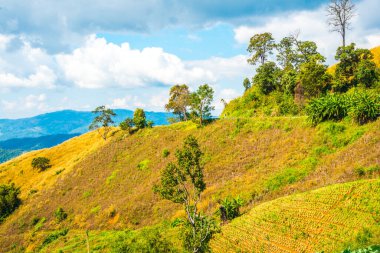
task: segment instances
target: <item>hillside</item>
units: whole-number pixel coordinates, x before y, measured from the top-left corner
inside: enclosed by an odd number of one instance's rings
[[[339,184],[304,193],[278,199],[259,205],[243,216],[234,220],[222,228],[222,232],[212,241],[213,252],[323,252],[337,252],[349,248],[356,248],[380,242],[380,179],[375,180],[364,180],[351,183]]]
[[[83,111],[63,110],[65,111],[60,111],[44,114],[29,118],[17,119],[0,119],[0,141],[17,138],[25,138],[59,134],[77,134],[88,132],[88,127],[92,122],[94,115],[90,112]],[[164,125],[168,124],[167,117],[171,117],[171,113],[155,112],[146,112],[147,119],[154,121],[156,125]],[[127,117],[133,117],[133,111],[120,109],[114,110],[117,115],[114,120],[118,124]]]
[[[204,152],[206,191],[200,206],[204,212],[212,214],[218,207],[218,200],[227,196],[240,196],[247,202],[242,211],[247,211],[261,203],[294,193],[306,191],[337,183],[347,182],[365,178],[379,178],[380,136],[380,120],[362,126],[358,126],[349,121],[338,123],[324,123],[315,128],[309,126],[304,117],[272,117],[268,118],[226,119],[218,120],[203,128],[197,128],[193,123],[187,122],[140,131],[131,136],[115,128],[111,138],[105,142],[94,132],[77,137],[50,149],[30,152],[0,166],[0,184],[12,181],[21,188],[23,205],[0,226],[0,248],[9,250],[11,246],[25,245],[29,251],[39,246],[49,231],[67,228],[73,233],[83,234],[85,228],[93,231],[132,228],[140,228],[161,223],[183,215],[182,207],[161,199],[152,193],[152,186],[159,181],[160,170],[170,161],[174,159],[174,151],[182,144],[182,140],[190,133],[197,137]],[[50,158],[53,166],[48,170],[40,173],[30,167],[31,160],[37,156],[44,156]],[[59,207],[63,207],[68,214],[68,219],[59,224],[55,221],[54,212]],[[167,148],[171,154],[165,158],[161,153]],[[35,224],[34,219],[44,222]],[[115,215],[109,216],[110,211]]]

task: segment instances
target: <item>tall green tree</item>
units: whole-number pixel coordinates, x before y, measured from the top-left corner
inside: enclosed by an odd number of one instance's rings
[[[170,97],[168,102],[165,106],[165,109],[170,112],[178,116],[179,120],[184,121],[188,120],[187,115],[188,114],[187,109],[190,104],[190,92],[188,87],[185,83],[181,85],[175,85],[171,87],[169,95]]]
[[[161,173],[161,181],[159,185],[154,186],[153,190],[163,198],[171,201],[175,203],[182,204],[186,213],[187,222],[183,228],[184,242],[185,249],[191,252],[198,253],[207,251],[209,242],[215,229],[215,224],[212,219],[201,214],[198,208],[202,193],[206,188],[206,184],[203,177],[203,172],[204,168],[201,161],[203,154],[195,137],[190,135],[185,138],[182,149],[177,150],[175,155],[177,159],[176,163],[170,162]]]
[[[252,54],[250,58],[247,60],[249,64],[255,65],[259,62],[262,65],[266,62],[269,55],[273,54],[273,49],[274,49],[276,45],[271,33],[267,33],[257,34],[252,37],[251,37],[249,45],[247,49],[248,52]]]
[[[274,62],[266,62],[266,63],[262,65],[256,70],[256,74],[253,79],[254,86],[255,85],[257,85],[262,93],[267,95],[278,88],[280,84],[280,81],[281,71]]]
[[[336,54],[335,59],[340,62],[337,64],[335,72],[334,89],[336,91],[344,92],[351,88],[357,86],[361,81],[365,86],[369,87],[378,80],[378,77],[376,69],[376,65],[370,63],[373,58],[373,55],[370,50],[366,49],[354,48],[357,46],[353,43],[344,47],[339,47]]]
[[[145,113],[143,109],[139,108],[138,108],[134,111],[133,122],[134,124],[137,129],[142,129],[146,127],[147,127],[147,122]]]
[[[277,52],[278,52],[276,56],[277,61],[282,68],[282,69],[286,71],[290,70],[294,68],[297,61],[297,54],[295,46],[295,38],[292,36],[287,36],[289,37],[284,37],[276,46]]]
[[[106,108],[103,104],[102,106],[98,106],[92,113],[96,115],[96,116],[93,120],[93,121],[89,127],[90,130],[97,130],[103,139],[106,140],[108,134],[111,129],[111,127],[114,123],[112,117],[116,116],[116,114],[112,109]]]
[[[299,66],[304,63],[312,61],[317,61],[324,62],[326,58],[322,56],[318,51],[318,49],[316,43],[311,41],[300,41],[296,39],[295,40],[297,53],[296,54],[296,69],[299,69]]]
[[[302,85],[304,92],[304,97],[309,98],[317,97],[324,93],[331,88],[331,76],[327,72],[327,66],[322,64],[317,57],[301,64],[300,69],[298,73],[297,80]]]
[[[190,100],[191,98],[191,105],[192,115],[197,118],[199,119],[199,124],[202,126],[204,123],[204,119],[210,118],[211,116],[211,111],[214,110],[214,106],[211,105],[212,101],[213,101],[214,91],[208,84],[200,85],[196,92],[191,93]]]

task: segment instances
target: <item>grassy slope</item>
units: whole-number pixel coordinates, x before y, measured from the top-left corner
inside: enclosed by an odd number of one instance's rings
[[[152,185],[158,182],[160,169],[174,158],[173,154],[187,134],[193,134],[198,138],[205,153],[205,176],[207,187],[201,206],[205,212],[213,213],[218,206],[217,201],[229,195],[243,197],[247,203],[243,210],[248,210],[257,204],[286,195],[312,189],[339,182],[353,181],[359,178],[354,172],[355,168],[380,165],[380,121],[363,126],[357,126],[349,122],[323,124],[317,128],[310,128],[303,118],[276,118],[255,118],[235,120],[219,120],[204,128],[198,129],[191,123],[184,123],[144,130],[130,136],[120,131],[115,131],[114,136],[105,142],[94,132],[73,139],[51,149],[31,152],[0,166],[0,184],[12,181],[21,186],[23,205],[0,226],[0,248],[9,249],[12,244],[25,245],[31,250],[41,244],[46,232],[67,227],[72,231],[138,228],[155,224],[183,215],[181,207],[160,199],[152,193]],[[53,167],[47,171],[39,173],[30,167],[31,159],[37,156],[46,156],[52,160]],[[55,220],[53,212],[59,207],[63,207],[68,213],[68,220],[58,224]],[[47,219],[41,226],[36,226],[32,224],[33,217]],[[164,149],[170,150],[171,154],[166,159],[161,155]],[[109,219],[109,212],[116,210],[116,216]],[[147,164],[146,168],[137,169],[140,162]],[[34,194],[29,194],[31,189],[39,190]],[[379,177],[376,173],[369,177]],[[65,170],[57,175],[56,171]]]
[[[380,242],[380,179],[375,180],[364,180],[351,183],[339,184],[304,193],[278,199],[259,205],[243,216],[234,220],[222,228],[222,232],[216,236],[212,242],[213,252],[322,252],[337,252],[349,247],[355,248]]]

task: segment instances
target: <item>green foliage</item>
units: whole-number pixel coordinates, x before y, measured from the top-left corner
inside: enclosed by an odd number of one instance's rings
[[[304,90],[304,96],[307,98],[318,97],[329,89],[330,89],[330,83],[331,79],[330,74],[326,73],[327,67],[319,62],[318,60],[314,59],[310,59],[310,60],[301,64],[299,72],[297,78],[301,85]]]
[[[89,127],[90,130],[97,130],[105,141],[110,130],[110,126],[114,124],[112,117],[116,116],[116,112],[115,114],[113,110],[107,108],[103,105],[104,106],[98,106],[92,113],[96,115],[96,116],[93,120],[93,121]],[[103,133],[101,133],[100,128],[103,128]]]
[[[240,216],[240,206],[241,208],[244,204],[244,200],[239,197],[234,198],[230,197],[227,197],[221,201],[221,208],[219,209],[219,213],[223,216],[222,209],[222,207],[225,211],[226,218],[227,220],[231,220],[239,216]],[[223,217],[222,218],[223,221]]]
[[[170,151],[169,150],[165,148],[162,152],[162,157],[165,158],[169,156],[170,155]]]
[[[19,207],[21,203],[21,199],[19,197],[20,192],[20,188],[16,187],[13,183],[7,185],[5,184],[0,185],[0,223],[4,221],[5,218],[11,214]]]
[[[350,88],[358,86],[360,84],[366,87],[372,87],[379,78],[378,70],[375,64],[371,60],[373,59],[373,55],[370,50],[364,49],[356,49],[354,42],[350,45],[345,47],[338,47],[335,59],[340,61],[337,65],[335,73],[335,82],[333,87],[335,91],[345,92],[349,90]]]
[[[358,85],[361,86],[368,88],[374,87],[376,82],[379,81],[379,76],[380,76],[378,67],[377,66],[374,62],[368,59],[366,59],[360,61],[355,72],[355,76],[354,77],[357,81]]]
[[[152,120],[148,120],[147,123],[147,128],[152,128],[154,126],[154,122]]]
[[[297,80],[297,71],[293,70],[295,69],[291,69],[289,70],[283,70],[281,74],[280,86],[280,90],[286,94],[287,95],[293,95],[296,86]]]
[[[203,154],[196,139],[190,134],[184,141],[183,148],[176,151],[175,155],[177,159],[177,163],[170,162],[161,173],[161,185],[154,188],[155,192],[159,193],[162,198],[170,200],[176,203],[185,204],[187,200],[194,195],[196,198],[191,200],[195,201],[199,198],[201,193],[205,190],[206,186],[203,179],[203,168],[201,164],[201,158]]]
[[[250,78],[245,78],[243,82],[243,86],[245,90],[246,91],[251,88],[251,83],[249,79]]]
[[[59,207],[54,213],[54,215],[57,221],[60,222],[66,219],[68,215],[67,214],[62,207]]]
[[[147,127],[146,115],[145,114],[144,110],[140,108],[138,108],[134,111],[133,122],[137,129],[142,129],[146,127]]]
[[[380,253],[380,245],[376,245],[374,246],[370,246],[366,248],[354,250],[348,249],[346,249],[340,253]]]
[[[361,92],[354,92],[351,96],[350,102],[351,102],[349,110],[349,114],[356,122],[360,124],[364,124],[370,121],[376,120],[380,115],[380,96],[373,93],[363,91]]]
[[[181,85],[176,85],[172,87],[171,87],[169,95],[170,97],[168,102],[165,106],[166,111],[170,111],[171,112],[175,115],[177,115],[177,119],[180,121],[187,120],[188,114],[187,109],[190,105],[190,92],[188,87],[185,83]]]
[[[33,231],[36,232],[40,230],[44,225],[46,221],[46,219],[47,218],[43,217],[42,218],[38,220],[38,221],[34,226]],[[35,221],[34,219],[33,222]]]
[[[248,52],[252,54],[250,58],[246,61],[251,64],[254,65],[260,62],[262,66],[265,62],[267,58],[272,52],[276,45],[271,33],[263,33],[261,34],[257,34],[252,37],[251,37],[249,45],[247,49]]]
[[[49,159],[45,157],[36,157],[35,159],[34,157],[31,163],[31,166],[35,169],[40,169],[38,170],[43,171],[51,167],[50,163],[50,159]]]
[[[376,166],[366,167],[358,167],[354,169],[355,173],[359,176],[371,175],[371,176],[376,174],[376,173],[380,174],[380,166],[378,165],[374,165]]]
[[[137,168],[140,170],[148,170],[149,168],[149,163],[152,162],[148,159],[146,159],[138,163]]]
[[[197,205],[200,200],[201,193],[206,189],[206,185],[203,179],[203,167],[201,163],[203,154],[195,137],[190,135],[185,138],[182,149],[177,150],[175,155],[177,159],[176,163],[170,162],[161,173],[161,183],[153,187],[154,192],[159,194],[163,198],[171,201],[175,203],[179,203],[184,205],[187,218],[187,222],[183,228],[184,249],[194,252],[205,252],[208,248],[208,243],[211,238],[214,231],[215,224],[212,219],[199,213]]]
[[[336,121],[344,119],[348,115],[359,124],[363,124],[377,119],[380,115],[380,96],[366,91],[356,91],[345,94],[329,94],[323,97],[311,101],[308,105],[306,110],[310,120],[315,125],[323,121],[332,120]]]
[[[292,184],[301,180],[306,177],[310,169],[306,168],[300,169],[291,168],[287,168],[272,177],[266,182],[265,187],[270,191],[274,191],[283,187],[287,185]]]
[[[253,81],[254,85],[257,85],[262,93],[267,95],[268,94],[273,91],[278,87],[279,87],[280,81],[280,76],[281,72],[274,62],[267,62],[263,64],[256,70],[256,75],[254,76]]]
[[[212,239],[212,235],[219,232],[219,228],[214,219],[207,216],[202,216],[200,213],[192,217],[194,221],[193,223],[187,221],[182,228],[182,236],[184,249],[185,249],[189,252],[197,252],[201,253],[206,252],[211,252],[209,245],[210,240]]]
[[[133,119],[129,118],[127,118],[119,124],[119,127],[124,131],[128,131],[128,133],[131,133],[132,132],[132,128],[134,125]]]
[[[306,108],[307,114],[309,118],[313,125],[317,125],[318,123],[329,120],[337,121],[342,119],[348,115],[348,110],[349,104],[347,100],[345,95],[333,94],[329,94],[325,96],[317,99],[312,99]]]
[[[46,246],[52,242],[56,240],[60,237],[66,236],[69,230],[69,229],[66,228],[61,230],[55,231],[53,232],[46,237],[42,243],[42,246],[41,244],[40,249],[44,248]]]
[[[192,110],[191,114],[190,114],[193,119],[195,119],[199,120],[199,124],[202,126],[204,124],[204,120],[211,118],[211,111],[215,109],[214,108],[211,104],[213,100],[214,92],[214,90],[207,84],[205,84],[198,87],[197,91],[193,92],[190,96],[191,104],[191,110]]]
[[[156,228],[152,229],[144,229],[140,232],[132,231],[126,231],[122,234],[120,234],[114,238],[114,240],[111,245],[111,253],[121,253],[119,252],[128,253],[154,253],[169,252],[167,253],[178,252],[174,248],[171,242],[164,237],[159,229]]]

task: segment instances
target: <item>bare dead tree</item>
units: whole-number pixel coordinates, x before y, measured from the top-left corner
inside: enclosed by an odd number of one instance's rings
[[[328,23],[331,28],[330,32],[337,32],[341,35],[342,39],[343,47],[345,47],[346,43],[346,32],[351,28],[351,24],[350,20],[355,16],[355,6],[351,0],[331,0],[330,4],[327,8]]]

